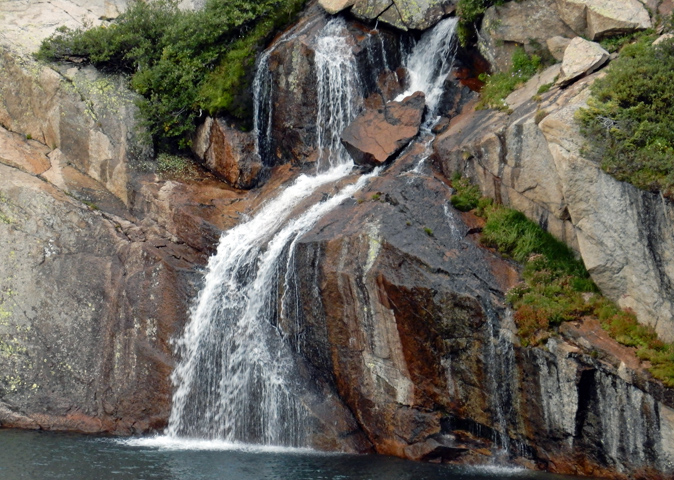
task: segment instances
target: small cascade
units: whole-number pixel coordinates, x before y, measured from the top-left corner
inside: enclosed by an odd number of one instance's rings
[[[354,55],[343,34],[346,28],[344,20],[340,18],[331,21],[324,29],[324,33],[317,41],[315,59],[317,77],[324,80],[318,82],[317,91],[318,95],[317,116],[317,142],[318,154],[317,167],[318,171],[340,164],[352,163],[351,158],[342,144],[340,137],[341,133],[355,116],[359,106],[357,102],[360,96],[360,83]]]
[[[256,71],[253,83],[254,109],[254,120],[253,131],[255,139],[256,151],[264,165],[271,165],[271,160],[272,149],[271,140],[273,113],[272,78],[269,67],[270,56],[279,45],[292,41],[314,25],[316,19],[308,22],[302,27],[295,26],[283,34],[279,39],[260,55],[257,62]]]
[[[515,370],[515,356],[512,341],[499,323],[496,314],[492,309],[488,301],[485,301],[485,310],[487,314],[488,334],[485,340],[485,357],[487,384],[489,389],[493,428],[496,436],[493,441],[498,450],[496,458],[505,460],[509,457],[511,440],[508,431],[508,421],[512,414],[513,402],[511,384]]]
[[[320,187],[336,182],[351,171],[353,163],[339,141],[339,134],[357,112],[353,99],[357,86],[353,56],[344,39],[345,27],[343,20],[333,20],[327,24],[317,40],[316,66],[319,95],[319,110],[317,118],[322,173],[312,176],[303,175],[262,208],[255,216],[225,233],[220,240],[217,253],[210,259],[204,285],[183,335],[175,344],[181,359],[172,376],[176,388],[167,432],[170,437],[195,437],[265,445],[302,446],[306,444],[304,426],[307,413],[302,401],[303,387],[293,351],[300,344],[285,337],[289,334],[280,325],[279,318],[286,314],[287,294],[292,291],[295,246],[299,238],[327,213],[363,186],[376,171],[341,189],[338,193],[299,212],[294,210]],[[269,114],[264,105],[270,95],[264,92],[264,80],[256,81],[259,104],[256,113],[262,117]],[[256,128],[263,138],[262,130],[271,128],[256,118]],[[279,307],[279,293],[284,297]]]
[[[450,17],[440,22],[432,29],[424,33],[407,58],[405,64],[408,72],[409,84],[407,91],[395,98],[399,101],[417,91],[423,91],[426,95],[426,104],[428,108],[428,113],[427,117],[432,124],[435,120],[438,104],[441,97],[445,80],[453,66],[458,44],[455,33],[458,19],[454,17]]]

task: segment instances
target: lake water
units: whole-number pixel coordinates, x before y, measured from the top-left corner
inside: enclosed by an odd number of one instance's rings
[[[247,448],[212,442],[168,442],[162,439],[121,439],[43,432],[0,430],[0,480],[132,480],[149,479],[172,480],[389,480],[492,480],[500,479],[517,480],[562,480],[574,478],[503,467],[469,468],[413,462],[384,456],[327,454],[301,450]]]

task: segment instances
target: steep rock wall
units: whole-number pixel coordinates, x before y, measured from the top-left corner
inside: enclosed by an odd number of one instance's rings
[[[671,301],[674,264],[671,256],[674,210],[671,203],[657,194],[642,191],[626,183],[619,182],[603,172],[598,165],[582,156],[581,151],[584,141],[574,118],[574,112],[585,104],[594,75],[565,89],[555,89],[544,95],[541,104],[530,99],[517,106],[511,115],[490,111],[468,111],[454,120],[450,128],[436,139],[434,156],[441,170],[448,176],[457,171],[466,174],[479,184],[484,194],[524,212],[533,220],[578,251],[595,282],[603,293],[623,307],[633,309],[641,322],[653,326],[661,337],[669,341],[674,340],[674,312]],[[542,111],[548,114],[537,124],[537,114]]]
[[[517,267],[478,247],[469,225],[476,220],[458,213],[448,203],[452,192],[440,179],[411,170],[426,154],[418,144],[351,201],[332,212],[303,237],[296,264],[303,314],[300,324],[302,356],[320,372],[329,372],[338,393],[377,452],[416,459],[489,463],[493,454],[503,454],[526,466],[557,472],[623,478],[650,471],[650,478],[664,478],[672,472],[674,454],[672,438],[674,394],[651,380],[631,351],[621,351],[597,325],[581,323],[564,327],[560,337],[550,339],[544,349],[520,346],[510,312],[505,306],[504,294],[519,278]]]
[[[203,172],[193,171],[191,180],[164,178],[153,173],[152,149],[139,140],[141,131],[136,124],[135,94],[126,89],[124,79],[104,75],[92,68],[71,65],[55,70],[31,60],[30,53],[65,18],[64,24],[77,28],[83,20],[101,22],[107,7],[123,10],[123,2],[74,3],[3,2],[1,8],[3,32],[0,38],[0,274],[0,422],[1,426],[126,434],[162,429],[168,419],[172,390],[173,352],[169,342],[186,321],[188,305],[198,290],[199,272],[221,231],[238,220],[238,213],[246,209],[243,193],[230,189]]]

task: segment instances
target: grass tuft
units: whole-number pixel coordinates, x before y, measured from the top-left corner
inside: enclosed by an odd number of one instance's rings
[[[491,108],[501,110],[507,110],[508,106],[505,101],[506,97],[516,89],[527,81],[532,77],[543,67],[543,63],[539,55],[530,55],[525,52],[524,48],[520,47],[513,53],[511,69],[507,72],[484,76],[485,84],[480,94],[480,100],[476,108],[480,109]]]

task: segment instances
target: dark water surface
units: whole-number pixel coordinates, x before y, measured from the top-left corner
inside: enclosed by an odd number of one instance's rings
[[[138,480],[142,479],[185,480],[334,480],[340,479],[375,480],[495,480],[499,479],[560,480],[574,478],[501,467],[473,468],[426,464],[379,456],[322,454],[306,451],[274,449],[250,449],[212,442],[172,442],[161,439],[127,440],[43,432],[0,430],[0,480]]]

